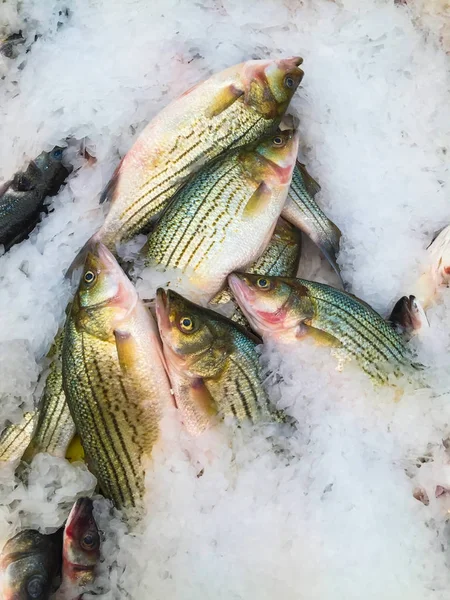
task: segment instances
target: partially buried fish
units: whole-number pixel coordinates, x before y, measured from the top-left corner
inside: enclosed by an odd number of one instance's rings
[[[286,199],[298,150],[298,135],[291,129],[285,129],[266,138],[253,148],[240,150],[229,154],[204,169],[177,194],[161,218],[149,239],[146,252],[148,264],[176,269],[189,276],[194,288],[211,297],[223,286],[229,273],[247,266],[260,256],[269,241]]]
[[[405,339],[409,339],[423,328],[429,328],[429,323],[424,310],[413,294],[408,297],[406,295],[398,300],[393,309],[388,320]]]
[[[170,388],[163,363],[163,357],[156,325],[151,315],[138,298],[136,290],[123,272],[110,252],[102,244],[90,244],[81,280],[66,322],[62,355],[63,384],[67,401],[85,452],[88,465],[96,476],[103,494],[112,500],[117,507],[131,507],[140,505],[144,490],[144,467],[158,438],[164,406],[171,402]]]
[[[93,501],[89,498],[80,498],[75,503],[68,518],[64,529],[63,544],[62,585],[61,591],[65,600],[70,600],[81,597],[80,594],[85,586],[93,583],[95,578],[95,571],[100,555],[100,535],[93,514]]]
[[[186,428],[193,434],[199,434],[212,423],[217,415],[235,417],[239,420],[247,419],[254,421],[276,417],[263,386],[257,348],[261,341],[223,316],[193,303],[171,290],[165,291],[160,288],[157,293],[156,312],[169,374],[177,405]]]
[[[297,274],[301,253],[301,232],[291,224],[279,218],[272,237],[262,256],[245,270],[249,273],[257,273],[262,275],[275,276],[295,277]],[[232,312],[227,316],[233,321],[250,330],[250,325],[239,307],[234,300],[233,295],[228,286],[216,295],[210,302],[213,307],[219,305],[232,302],[233,304]]]
[[[13,245],[25,239],[40,220],[40,215],[45,209],[44,202],[47,196],[55,195],[71,171],[62,164],[63,148],[56,147],[50,152],[43,152],[34,160],[30,163],[25,171],[16,173],[12,180],[6,182],[0,189],[0,244],[4,245],[7,251]]]
[[[35,530],[24,530],[6,542],[0,557],[0,590],[2,600],[48,600],[52,592],[52,587],[56,576],[60,569],[61,561],[61,546],[59,534],[49,535],[44,535]]]
[[[339,228],[325,215],[315,201],[315,196],[320,190],[320,186],[308,173],[305,166],[298,161],[295,166],[287,200],[282,212],[282,216],[302,231],[317,245],[340,278],[340,271],[337,261],[337,257],[341,235]]]
[[[345,360],[352,359],[356,360],[364,371],[376,382],[383,383],[387,382],[390,372],[398,374],[401,368],[411,364],[408,350],[402,337],[377,313],[367,304],[353,296],[327,285],[300,279],[242,274],[232,274],[229,278],[229,284],[240,306],[254,329],[265,338],[273,338],[288,341],[298,340],[307,335],[311,336],[318,341],[338,349],[338,355]]]
[[[35,429],[38,416],[38,411],[25,412],[23,417],[19,423],[9,423],[3,430],[0,436],[0,462],[12,462],[20,459],[30,442]]]
[[[225,152],[254,142],[275,129],[280,122],[295,91],[302,80],[303,72],[298,66],[303,62],[300,57],[279,60],[253,60],[229,68],[190,89],[160,112],[147,126],[119,165],[103,194],[101,200],[111,199],[111,205],[105,221],[95,238],[100,240],[113,251],[116,244],[129,239],[146,228],[151,219],[163,209],[168,201],[190,176],[211,161]]]
[[[426,310],[435,300],[441,287],[449,286],[450,280],[450,224],[437,234],[427,249],[427,257],[420,277],[413,288],[413,294],[422,307]]]

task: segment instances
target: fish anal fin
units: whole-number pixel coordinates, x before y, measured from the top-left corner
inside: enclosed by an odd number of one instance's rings
[[[265,211],[270,200],[271,196],[271,191],[265,182],[261,182],[258,187],[252,195],[248,201],[244,209],[243,213],[244,217],[252,217],[257,215]]]
[[[235,87],[232,83],[218,92],[213,99],[206,111],[206,117],[211,118],[217,116],[231,106],[238,98],[242,96],[244,92]]]

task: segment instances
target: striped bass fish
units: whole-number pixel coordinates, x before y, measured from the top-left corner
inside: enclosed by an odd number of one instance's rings
[[[246,273],[276,276],[295,277],[297,273],[301,254],[301,234],[299,230],[283,219],[279,218],[272,237],[265,251],[256,262],[246,269]],[[225,304],[231,302],[233,303],[233,309],[229,317],[233,322],[237,323],[247,329],[250,329],[250,325],[239,307],[234,300],[233,294],[228,286],[216,295],[210,302],[211,306]]]
[[[20,459],[31,441],[38,417],[38,411],[25,412],[22,420],[18,423],[10,423],[4,428],[0,436],[0,462],[12,462]]]
[[[270,406],[268,397],[262,385],[259,358],[256,348],[261,341],[218,313],[198,306],[171,290],[165,291],[160,288],[157,293],[156,312],[168,370],[177,406],[181,413],[184,424],[191,434],[196,435],[208,428],[219,416],[233,416],[239,420],[248,419],[252,421],[271,418],[274,413]]]
[[[242,274],[232,274],[229,278],[229,284],[242,310],[254,329],[265,338],[269,337],[287,341],[297,340],[309,334],[318,341],[339,349],[338,355],[346,360],[355,359],[366,373],[377,383],[386,383],[390,372],[399,373],[401,366],[408,366],[410,356],[404,340],[385,320],[366,303],[349,294],[327,285],[300,279]]]
[[[300,57],[279,60],[253,60],[229,68],[190,89],[160,112],[147,126],[117,168],[101,197],[101,202],[109,199],[111,203],[107,218],[95,238],[103,243],[113,252],[116,244],[129,239],[146,228],[151,219],[163,209],[167,202],[192,174],[226,151],[255,142],[278,126],[296,89],[302,80],[303,72],[298,66],[303,62]]]
[[[65,397],[62,380],[62,369],[61,356],[64,330],[61,330],[56,337],[49,355],[53,360],[47,377],[43,394],[39,404],[37,424],[31,440],[23,455],[22,460],[29,463],[39,453],[44,452],[60,458],[64,458],[70,443],[75,434],[75,425],[71,416]]]
[[[292,181],[287,200],[282,212],[282,216],[302,231],[316,244],[340,278],[340,271],[337,261],[337,257],[341,235],[339,228],[325,215],[315,201],[315,196],[321,189],[318,183],[308,173],[305,166],[297,161],[293,174]]]
[[[101,244],[92,244],[88,250],[81,280],[66,322],[62,354],[63,385],[67,401],[85,452],[88,465],[97,478],[103,494],[119,508],[140,507],[144,490],[144,475],[145,463],[159,437],[161,419],[165,404],[171,402],[170,389],[163,362],[163,356],[156,326],[150,313],[138,298],[136,290],[123,272],[110,252]]]
[[[149,239],[146,251],[148,265],[176,269],[189,276],[191,284],[210,298],[223,286],[229,273],[243,268],[256,260],[268,244],[286,199],[298,150],[298,136],[293,129],[284,129],[261,141],[255,148],[236,151],[213,163],[204,169],[180,191],[167,208]]]

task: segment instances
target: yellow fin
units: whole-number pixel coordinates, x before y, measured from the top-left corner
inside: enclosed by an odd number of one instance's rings
[[[71,463],[79,461],[85,462],[85,455],[83,447],[81,443],[81,440],[78,434],[75,434],[70,443],[67,449],[66,454],[66,459]]]
[[[239,90],[232,84],[231,84],[219,91],[213,99],[211,103],[206,111],[206,116],[209,118],[215,117],[221,113],[234,103],[239,97],[243,95],[243,91]]]
[[[133,369],[136,364],[138,349],[134,339],[130,333],[116,330],[114,332],[118,357],[121,368],[124,374],[128,373]]]
[[[192,400],[201,412],[208,415],[213,415],[217,414],[217,408],[212,396],[207,388],[204,383],[202,379],[196,379],[191,382],[190,389],[190,396]]]
[[[255,216],[265,210],[270,200],[271,195],[271,191],[269,187],[263,182],[262,182],[255,191],[250,198],[247,203],[244,209],[243,213],[245,217],[250,217]]]
[[[334,336],[314,327],[308,325],[304,325],[305,329],[302,330],[302,335],[306,335],[312,338],[317,345],[335,348],[339,348],[341,346],[341,342],[336,338]]]

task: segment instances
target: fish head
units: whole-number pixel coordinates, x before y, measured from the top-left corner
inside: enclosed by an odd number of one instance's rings
[[[263,336],[268,335],[280,335],[300,326],[306,320],[312,317],[314,312],[307,290],[294,279],[282,277],[272,277],[258,274],[234,273],[228,277],[229,284],[238,303],[254,330]]]
[[[103,339],[110,337],[115,327],[130,314],[136,305],[138,300],[137,292],[111,253],[101,242],[93,241],[86,250],[86,256],[83,271],[75,299],[72,308],[72,313],[76,318],[78,327],[88,331],[92,334]]]
[[[292,97],[302,80],[304,73],[299,67],[303,61],[299,56],[294,58],[267,61],[263,60],[248,61],[243,67],[242,80],[244,87],[244,102],[262,115],[265,119],[276,119],[284,114]]]
[[[259,175],[267,184],[278,185],[290,185],[293,169],[295,165],[298,153],[299,135],[292,127],[288,129],[279,130],[259,143],[255,150],[258,161],[255,163],[264,171]]]
[[[80,498],[75,503],[70,513],[64,530],[63,549],[63,578],[80,584],[85,585],[93,580],[93,570],[98,561],[100,554],[100,535],[93,514],[93,501],[89,498]]]
[[[166,358],[173,368],[196,377],[212,377],[220,370],[225,356],[228,337],[224,327],[214,317],[214,313],[191,302],[172,290],[164,290],[159,288],[157,292],[156,311],[159,329],[164,346],[164,351]]]
[[[51,152],[43,152],[30,163],[25,173],[35,187],[44,188],[46,195],[55,195],[68,175],[72,171],[72,167],[67,167],[63,165],[64,150],[62,147],[56,146]]]
[[[49,538],[33,530],[26,530],[18,534],[7,542],[0,557],[0,591],[2,600],[45,600],[50,597],[53,578],[58,568],[59,562],[55,545]]]

